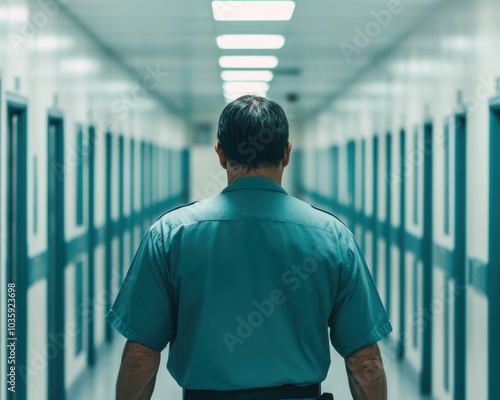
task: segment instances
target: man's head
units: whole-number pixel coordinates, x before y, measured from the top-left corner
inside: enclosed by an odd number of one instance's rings
[[[282,170],[288,163],[291,146],[288,141],[289,135],[289,128],[286,116],[282,108],[275,102],[258,96],[246,95],[228,104],[220,115],[217,135],[218,141],[215,147],[220,159],[221,165],[225,168],[249,172],[253,170]]]

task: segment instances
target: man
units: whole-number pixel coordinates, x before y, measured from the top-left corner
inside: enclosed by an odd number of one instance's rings
[[[257,96],[244,96],[227,105],[220,117],[215,149],[222,167],[227,170],[228,185],[219,195],[172,210],[161,217],[145,235],[114,305],[108,316],[109,322],[127,338],[117,384],[117,399],[151,399],[161,352],[170,343],[167,368],[184,391],[185,400],[246,400],[315,399],[320,397],[319,383],[325,379],[330,364],[329,341],[345,359],[352,394],[355,399],[386,400],[386,382],[380,352],[376,343],[392,329],[362,255],[350,231],[335,217],[288,195],[280,185],[283,172],[290,159],[291,145],[288,141],[288,122],[282,108],[274,102]]]

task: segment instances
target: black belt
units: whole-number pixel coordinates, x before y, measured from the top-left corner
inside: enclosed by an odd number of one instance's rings
[[[299,386],[289,384],[275,387],[228,391],[204,390],[195,390],[185,389],[184,394],[184,400],[273,400],[292,399],[319,398],[320,394],[320,384],[314,384],[306,386]]]

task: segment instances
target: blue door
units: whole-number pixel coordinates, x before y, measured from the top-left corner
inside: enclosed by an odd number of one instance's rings
[[[6,255],[6,275],[8,292],[7,323],[7,400],[25,400],[27,393],[27,288],[28,280],[27,227],[27,107],[20,101],[7,101],[7,188]]]
[[[65,309],[64,270],[66,261],[65,250],[64,217],[65,213],[64,200],[64,185],[65,177],[64,154],[64,123],[62,118],[49,116],[48,121],[48,210],[48,259],[49,263],[48,274],[48,348],[58,348],[48,360],[48,399],[65,400],[64,358],[65,354],[65,326],[64,321]]]

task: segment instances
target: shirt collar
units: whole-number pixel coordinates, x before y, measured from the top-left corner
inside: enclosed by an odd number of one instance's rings
[[[234,181],[225,188],[222,193],[233,191],[244,190],[267,190],[279,192],[284,194],[288,194],[277,182],[269,178],[253,176],[249,177],[239,178]]]

